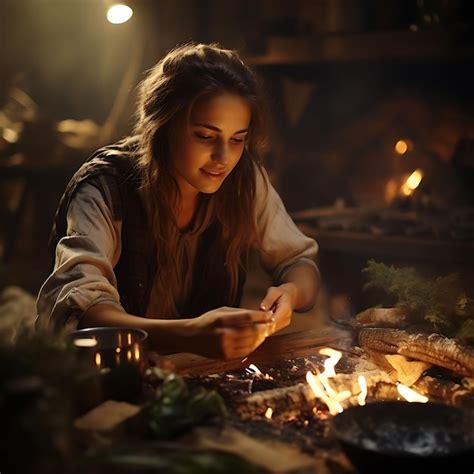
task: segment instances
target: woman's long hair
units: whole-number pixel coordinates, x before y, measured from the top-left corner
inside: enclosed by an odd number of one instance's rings
[[[190,291],[192,284],[191,270],[180,274],[177,252],[178,231],[174,211],[180,204],[179,189],[170,172],[169,153],[169,130],[181,120],[189,116],[192,107],[198,98],[228,92],[238,95],[248,101],[252,111],[250,124],[243,156],[217,192],[209,196],[204,196],[203,200],[212,201],[212,221],[219,223],[219,242],[225,253],[230,282],[230,300],[234,301],[238,288],[239,269],[245,265],[250,247],[257,243],[256,222],[254,208],[257,172],[262,172],[262,156],[266,135],[266,120],[267,114],[256,76],[234,51],[223,49],[215,44],[209,45],[190,43],[172,50],[150,70],[139,87],[138,108],[135,132],[139,137],[138,162],[143,182],[143,187],[150,196],[149,210],[153,232],[157,244],[158,280],[162,310],[169,316],[179,316],[169,291],[168,272],[175,272],[185,294]]]

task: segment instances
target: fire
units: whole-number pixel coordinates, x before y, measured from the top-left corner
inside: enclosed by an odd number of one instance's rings
[[[365,377],[363,375],[359,375],[358,378],[358,382],[361,390],[358,396],[358,402],[361,406],[365,405],[365,402],[367,394],[367,385]]]
[[[348,390],[337,392],[330,384],[328,380],[336,375],[335,368],[336,365],[342,356],[342,353],[330,348],[324,348],[319,351],[322,355],[326,355],[329,357],[324,362],[324,371],[315,375],[312,372],[308,371],[306,375],[306,379],[315,396],[323,401],[327,405],[329,410],[332,415],[343,412],[343,408],[340,402],[348,398],[353,394]]]
[[[273,414],[273,409],[270,407],[268,407],[265,413],[265,417],[268,419],[271,419]]]
[[[420,394],[412,389],[403,384],[399,383],[398,385],[397,383],[397,391],[409,402],[417,402],[424,403],[428,402],[429,398],[425,396]]]
[[[423,177],[423,173],[421,169],[417,169],[408,177],[403,185],[402,184],[401,190],[402,194],[406,196],[410,196],[413,192],[419,185],[420,184]]]
[[[330,383],[330,379],[336,376],[335,367],[342,356],[341,352],[335,350],[330,348],[323,348],[318,352],[329,357],[324,362],[324,370],[320,373],[313,374],[310,370],[306,375],[306,380],[311,389],[316,397],[325,403],[328,408],[331,415],[335,415],[342,412],[344,409],[341,403],[349,398],[357,395],[357,403],[362,406],[366,404],[366,399],[368,392],[367,379],[362,375],[358,375],[359,394],[355,388],[354,394],[349,390],[336,391]],[[398,392],[409,402],[428,402],[428,397],[422,395],[402,384],[398,382],[397,387]]]
[[[268,374],[263,374],[258,367],[254,364],[250,364],[246,370],[248,373],[252,373],[253,374],[258,378],[269,380],[273,380],[273,378]]]

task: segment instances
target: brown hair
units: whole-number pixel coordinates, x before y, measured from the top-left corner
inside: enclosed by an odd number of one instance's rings
[[[239,269],[246,264],[249,247],[257,243],[254,209],[256,186],[256,171],[262,172],[262,156],[266,135],[266,110],[256,76],[248,66],[244,64],[235,51],[224,49],[215,44],[210,45],[190,43],[175,48],[171,51],[151,69],[139,87],[139,98],[135,133],[139,136],[138,165],[142,173],[143,186],[150,194],[149,208],[154,236],[157,244],[158,280],[161,290],[163,311],[175,316],[176,311],[171,296],[166,292],[168,271],[176,271],[186,292],[192,284],[190,271],[180,276],[176,256],[178,231],[173,210],[180,204],[179,189],[170,172],[168,146],[169,129],[184,115],[189,114],[193,104],[199,97],[227,92],[237,94],[249,102],[252,114],[243,156],[217,192],[201,199],[212,201],[213,221],[218,221],[220,230],[219,241],[225,252],[231,287],[230,298],[234,299],[237,292]]]

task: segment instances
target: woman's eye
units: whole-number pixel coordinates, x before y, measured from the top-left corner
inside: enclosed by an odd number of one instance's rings
[[[211,136],[198,133],[196,133],[196,137],[200,139],[200,140],[207,141],[212,139],[213,137]]]
[[[245,138],[233,138],[232,137],[231,142],[238,144],[244,143],[245,142]]]

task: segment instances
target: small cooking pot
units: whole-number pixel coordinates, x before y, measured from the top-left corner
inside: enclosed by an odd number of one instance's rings
[[[100,369],[100,375],[99,388],[92,387],[93,378],[85,382],[88,386],[85,391],[94,392],[93,400],[88,400],[83,403],[89,408],[99,402],[110,399],[135,402],[141,398],[143,386],[142,381],[148,365],[148,353],[147,349],[148,335],[146,331],[137,328],[115,327],[96,327],[74,331],[70,336],[74,345],[78,349],[79,357],[83,364],[87,367]]]
[[[83,358],[89,359],[90,365],[100,368],[106,368],[110,369],[121,366],[128,365],[132,365],[138,368],[140,373],[144,373],[148,365],[147,354],[147,346],[148,334],[144,330],[136,328],[116,327],[96,327],[77,330],[70,334],[74,345],[78,348],[79,352]]]
[[[425,473],[435,469],[449,468],[454,473],[474,472],[474,412],[451,406],[435,403],[415,403],[392,401],[386,401],[351,407],[331,419],[329,423],[330,433],[337,440],[352,463],[362,473],[372,473],[379,472],[400,474],[404,472],[417,473]]]

